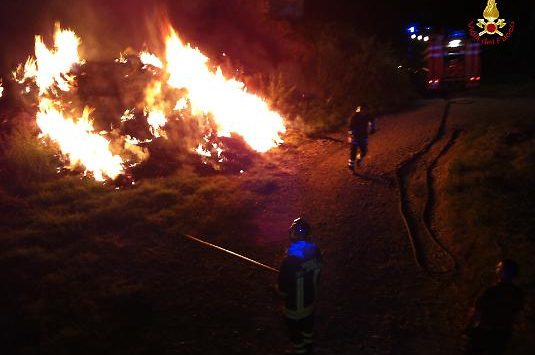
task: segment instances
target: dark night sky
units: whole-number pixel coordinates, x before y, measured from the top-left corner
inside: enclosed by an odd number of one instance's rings
[[[179,0],[45,0],[2,1],[0,3],[0,68],[10,67],[24,59],[32,48],[33,34],[50,32],[53,21],[60,18],[62,23],[73,27],[83,37],[86,47],[104,47],[115,53],[126,44],[138,46],[143,43],[135,43],[137,38],[143,38],[144,34],[138,34],[142,29],[156,2],[171,2],[176,11],[185,8],[191,9],[200,6],[201,1]],[[394,44],[404,37],[404,28],[412,21],[428,24],[437,29],[465,28],[468,22],[481,16],[487,0],[460,0],[438,1],[408,0],[404,1],[371,0],[306,0],[306,11],[309,18],[325,21],[341,21],[351,24],[362,32],[376,35],[384,39],[390,39]],[[497,3],[503,18],[516,20],[517,28],[512,40],[499,51],[507,52],[509,57],[528,63],[534,59],[535,0],[504,0]]]

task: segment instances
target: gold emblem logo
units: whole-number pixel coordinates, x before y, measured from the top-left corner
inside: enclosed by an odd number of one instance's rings
[[[495,0],[489,0],[483,14],[484,19],[478,19],[477,26],[484,29],[484,30],[479,33],[479,36],[482,36],[486,34],[491,35],[497,34],[502,38],[504,34],[499,30],[507,25],[504,19],[499,18],[500,14]]]
[[[496,0],[487,0],[487,4],[483,12],[483,19],[478,19],[477,22],[472,21],[468,24],[470,37],[484,45],[496,45],[507,41],[511,36],[515,27],[515,22],[511,20],[509,24],[502,18],[500,18],[500,13],[497,6]],[[479,27],[479,29],[475,27]],[[507,26],[507,28],[503,28]],[[482,29],[482,31],[478,30]]]

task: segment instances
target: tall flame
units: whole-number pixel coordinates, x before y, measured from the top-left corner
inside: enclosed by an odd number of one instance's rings
[[[68,74],[74,65],[81,62],[78,52],[78,48],[80,44],[80,40],[72,30],[62,30],[57,22],[54,37],[54,48],[48,49],[39,35],[35,37],[35,58],[29,58],[23,68],[23,77],[18,80],[22,82],[27,79],[33,79],[39,88],[39,95],[42,95],[55,84],[63,91],[69,91],[73,77]]]
[[[197,49],[183,43],[172,27],[166,39],[166,61],[169,78],[168,83],[171,87],[179,89],[186,89],[193,113],[211,113],[217,126],[219,136],[228,136],[232,133],[236,133],[242,136],[249,145],[258,152],[265,152],[282,142],[280,135],[286,130],[281,116],[276,112],[271,110],[266,102],[259,97],[247,92],[244,84],[236,80],[225,78],[219,67],[215,72],[208,67],[208,58]]]
[[[499,18],[499,11],[495,0],[488,0],[488,2],[483,14],[485,19],[486,19],[491,22],[492,22]]]
[[[41,36],[35,36],[35,58],[30,57],[24,67],[24,76],[18,81],[23,82],[27,79],[34,80],[39,89],[39,109],[36,115],[36,122],[41,131],[41,136],[47,137],[58,144],[63,156],[68,162],[70,168],[83,167],[86,173],[90,171],[96,180],[103,181],[106,177],[115,178],[123,172],[123,161],[121,157],[110,152],[110,142],[94,131],[93,125],[89,118],[90,110],[85,108],[81,117],[74,118],[66,115],[65,110],[60,103],[52,99],[58,95],[51,88],[56,85],[61,91],[70,91],[74,77],[70,73],[74,65],[82,62],[78,54],[80,40],[72,30],[62,30],[59,24],[56,24],[56,30],[54,36],[54,48],[50,49],[44,44]]]
[[[109,148],[110,142],[100,135],[94,132],[92,123],[89,119],[90,110],[85,109],[81,117],[75,119],[71,117],[66,117],[64,113],[54,105],[53,101],[46,99],[42,99],[39,105],[39,111],[37,114],[36,121],[43,135],[48,137],[59,145],[62,153],[68,159],[70,168],[75,168],[79,166],[83,166],[86,172],[91,172],[97,181],[102,181],[107,177],[114,179],[118,176],[123,173],[123,161],[120,156],[112,154]]]

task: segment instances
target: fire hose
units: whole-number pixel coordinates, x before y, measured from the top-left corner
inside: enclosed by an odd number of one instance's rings
[[[259,267],[269,271],[278,273],[279,272],[276,268],[269,266],[257,261],[237,253],[200,239],[184,233],[179,233],[184,237],[206,247],[223,252],[228,254],[246,261]]]

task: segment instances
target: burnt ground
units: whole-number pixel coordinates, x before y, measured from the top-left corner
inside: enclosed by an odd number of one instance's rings
[[[324,253],[325,263],[317,314],[318,354],[459,354],[463,341],[461,334],[468,308],[479,288],[491,281],[493,263],[502,253],[487,246],[472,247],[471,252],[488,255],[489,269],[475,267],[459,245],[470,239],[469,235],[458,236],[435,214],[436,206],[431,208],[429,232],[418,217],[426,209],[421,170],[430,170],[438,175],[447,173],[442,168],[468,123],[485,115],[501,114],[504,105],[517,110],[532,110],[532,101],[471,99],[452,102],[445,116],[447,102],[443,100],[422,101],[413,110],[379,118],[379,131],[370,138],[370,152],[364,166],[355,176],[346,169],[348,149],[343,132],[319,139],[295,139],[267,155],[240,178],[243,189],[259,195],[253,220],[246,222],[230,217],[226,230],[201,237],[276,267],[282,259],[287,242],[287,226],[295,216],[305,216],[313,224],[315,240]],[[287,344],[278,297],[274,288],[277,275],[187,240],[176,233],[161,234],[157,228],[142,235],[128,231],[115,232],[70,244],[75,235],[34,241],[15,255],[2,254],[3,307],[2,342],[10,353],[49,354],[280,354]],[[207,209],[195,212],[200,226],[214,211]],[[57,248],[57,253],[38,259],[36,250]],[[29,243],[3,237],[6,248]],[[400,205],[400,186],[407,190]],[[409,220],[410,235],[405,224],[402,211]],[[60,248],[60,244],[69,245],[68,251]],[[434,198],[440,203],[440,190]],[[452,254],[455,266],[446,256]]]

